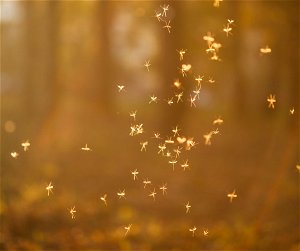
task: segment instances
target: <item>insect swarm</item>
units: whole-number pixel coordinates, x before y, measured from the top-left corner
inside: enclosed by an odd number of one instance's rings
[[[3,95],[10,105],[24,104],[24,110],[3,108],[3,145],[0,152],[3,158],[4,224],[4,229],[13,229],[6,217],[13,223],[18,219],[34,226],[48,222],[41,228],[44,237],[50,236],[58,244],[53,245],[50,239],[40,240],[40,233],[27,228],[16,237],[13,232],[5,238],[7,249],[22,249],[23,242],[27,247],[50,249],[56,245],[59,250],[68,247],[85,250],[95,245],[107,249],[154,249],[170,247],[180,249],[204,249],[209,246],[223,249],[232,245],[241,247],[245,240],[248,248],[262,246],[272,250],[277,242],[277,248],[290,249],[292,236],[283,234],[286,228],[295,233],[296,228],[286,222],[296,222],[292,206],[286,215],[279,205],[292,202],[291,198],[296,195],[294,187],[299,174],[299,164],[293,148],[296,144],[295,129],[299,118],[297,96],[290,90],[296,90],[294,72],[297,65],[294,59],[289,63],[292,55],[296,56],[293,26],[286,26],[287,16],[278,7],[276,17],[265,8],[263,13],[259,5],[239,3],[238,13],[234,13],[233,2],[211,1],[186,1],[106,3],[87,1],[74,7],[49,9],[49,5],[30,7],[22,5],[5,13],[20,11],[11,15],[13,20],[2,20],[4,29],[12,30],[11,47],[4,50],[19,60],[9,62],[4,68],[4,84]],[[257,216],[254,232],[264,233],[267,229],[274,240],[264,238],[263,245],[256,235],[249,240],[240,235],[248,226],[244,224],[244,216]],[[14,121],[16,127],[12,131],[5,125],[6,121]],[[68,233],[72,235],[72,244],[59,242],[56,236],[69,242]],[[59,219],[58,229],[50,224]],[[32,237],[37,246],[26,243]],[[14,73],[14,63],[22,70]],[[253,12],[257,13],[258,21],[253,19]],[[269,219],[273,219],[271,228],[267,223]],[[241,222],[237,231],[235,221]],[[10,99],[17,94],[18,101]],[[286,40],[286,47],[279,44]],[[22,40],[14,42],[14,36]],[[284,32],[282,27],[287,27],[288,32]],[[57,13],[60,21],[55,22]],[[289,15],[295,18],[295,11]],[[277,27],[278,20],[283,23]],[[252,207],[257,209],[253,215]]]

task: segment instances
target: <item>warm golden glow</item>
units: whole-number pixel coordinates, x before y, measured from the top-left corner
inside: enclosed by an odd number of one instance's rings
[[[179,144],[184,144],[182,143],[186,142],[186,138],[184,137],[177,137],[177,140]]]
[[[13,133],[16,129],[16,125],[14,121],[9,120],[5,122],[4,127],[5,131],[9,133]]]
[[[180,89],[182,85],[181,82],[177,79],[176,79],[173,84],[177,89]]]
[[[70,1],[29,1],[25,5],[18,1],[3,1],[3,14],[0,18],[2,47],[1,92],[2,143],[1,148],[1,180],[2,188],[0,214],[3,219],[3,248],[9,250],[46,250],[57,249],[88,250],[97,247],[103,250],[158,250],[162,249],[195,250],[215,249],[222,250],[246,249],[289,250],[297,248],[298,214],[298,185],[300,170],[298,154],[299,114],[298,110],[299,68],[298,42],[299,10],[297,1],[276,0],[276,4],[268,2],[210,0],[206,1]]]

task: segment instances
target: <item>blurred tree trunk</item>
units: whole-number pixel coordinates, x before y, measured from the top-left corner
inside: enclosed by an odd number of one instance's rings
[[[234,110],[238,119],[248,120],[253,116],[259,116],[264,109],[262,109],[262,105],[266,105],[266,89],[270,88],[270,92],[274,92],[276,88],[276,81],[274,81],[278,76],[279,69],[274,58],[271,60],[272,55],[261,55],[259,49],[269,43],[269,47],[275,41],[271,34],[273,33],[268,26],[264,26],[265,24],[266,14],[258,13],[256,9],[263,9],[262,2],[259,2],[254,5],[250,2],[236,2],[232,7],[235,9],[233,19],[238,21],[237,22],[236,32],[234,34],[234,71],[236,76],[234,88],[233,99]],[[268,11],[263,12],[268,14]]]
[[[100,62],[95,70],[98,72],[99,80],[98,78],[99,92],[99,101],[106,115],[110,117],[114,110],[114,105],[112,91],[115,89],[111,87],[114,85],[112,75],[114,69],[113,64],[113,60],[111,52],[112,48],[110,35],[111,31],[113,15],[113,4],[109,1],[98,1],[96,7],[96,18],[95,22],[98,26],[97,31],[98,43],[100,50],[99,58],[96,59]]]
[[[239,118],[251,115],[260,116],[265,116],[267,110],[267,95],[273,94],[282,101],[276,103],[276,109],[281,112],[288,114],[289,107],[293,104],[287,104],[288,100],[297,92],[294,83],[298,76],[295,75],[298,66],[298,54],[296,57],[293,49],[299,38],[293,33],[296,21],[294,17],[299,11],[297,2],[290,1],[284,2],[280,1],[275,3],[267,2],[259,2],[254,5],[250,2],[237,2],[232,6],[236,8],[234,20],[237,20],[236,32],[234,33],[235,55],[235,67],[236,78],[233,98],[233,102],[236,114]],[[271,47],[272,53],[268,55],[261,55],[259,49],[267,45]],[[294,25],[277,25],[275,31],[271,25],[278,22],[278,20],[288,20],[287,22]],[[268,11],[272,5],[272,12]],[[283,41],[288,41],[289,46]],[[258,13],[257,9],[261,10]]]
[[[57,25],[57,3],[53,2],[26,2],[24,3],[26,18],[26,61],[26,79],[26,89],[25,94],[26,98],[25,107],[29,120],[34,124],[31,126],[42,125],[38,129],[41,133],[34,135],[36,136],[40,135],[39,142],[40,144],[44,144],[43,136],[48,127],[51,127],[55,111],[57,107],[59,98],[59,86],[57,80]]]
[[[47,34],[47,43],[49,46],[45,49],[48,53],[47,57],[52,64],[48,73],[52,72],[52,78],[48,78],[55,83],[48,82],[51,104],[41,129],[40,136],[40,145],[53,145],[58,143],[58,139],[62,147],[69,145],[77,144],[74,138],[79,134],[87,134],[88,131],[98,128],[102,113],[106,119],[111,115],[113,110],[111,66],[112,62],[110,51],[110,39],[111,7],[109,2],[82,2],[45,2],[48,6],[49,12],[46,16],[48,21]],[[68,131],[57,130],[57,128],[63,128],[69,125]],[[58,60],[55,55],[59,49]],[[59,23],[57,15],[60,14]],[[57,44],[57,38],[61,40]]]
[[[184,32],[182,28],[183,20],[185,17],[184,6],[184,2],[180,2],[176,1],[170,5],[170,10],[166,13],[172,18],[170,23],[171,27],[171,33],[169,34],[166,29],[163,29],[164,34],[162,34],[162,50],[161,59],[162,57],[161,73],[160,73],[163,77],[163,84],[162,93],[164,97],[170,97],[174,96],[175,91],[178,93],[184,90],[175,90],[173,87],[174,80],[178,78],[182,83],[187,82],[187,78],[182,79],[178,68],[181,66],[181,63],[186,61],[179,61],[179,55],[177,50],[181,49],[185,49],[186,41],[188,41],[188,34],[183,34]],[[170,106],[166,104],[163,109],[163,116],[162,133],[169,135],[171,128],[177,125],[182,129],[182,122],[185,111],[184,103],[178,102],[180,103],[176,104],[176,98],[173,98],[174,104]],[[188,92],[185,86],[184,95],[187,95]],[[160,6],[162,6],[166,3],[161,1]],[[186,96],[183,96],[183,99],[185,102]],[[167,21],[169,18],[167,15]],[[162,24],[163,27],[165,24]]]
[[[237,2],[233,5],[235,16],[231,19],[238,20],[239,24],[239,30],[241,31],[235,33],[233,42],[236,49],[233,50],[235,59],[233,65],[234,63],[233,69],[236,74],[234,84],[233,99],[232,97],[233,103],[233,111],[239,120],[245,113],[247,109],[247,92],[246,88],[247,82],[246,77],[244,73],[243,61],[245,60],[243,56],[244,54],[243,52],[245,49],[243,42],[243,38],[244,34],[242,33],[243,29],[247,26],[245,18],[246,15],[245,12],[247,9],[246,3]]]
[[[291,118],[292,114],[287,117],[290,109],[295,108],[295,115],[299,117],[299,95],[300,97],[299,88],[299,27],[299,1],[287,1],[285,4],[285,11],[280,11],[283,8],[278,7],[281,14],[282,15],[280,19],[285,20],[289,25],[282,24],[280,28],[283,32],[276,32],[280,47],[280,52],[278,53],[280,58],[278,64],[280,64],[280,106],[282,113],[287,118],[291,125],[293,125],[299,128],[299,118],[297,121],[296,117]]]
[[[25,82],[24,99],[25,97],[24,107],[26,116],[31,123],[31,126],[42,124],[40,130],[44,130],[43,127],[49,126],[49,121],[51,124],[51,118],[56,106],[58,102],[59,86],[57,82],[57,59],[56,55],[57,47],[57,3],[53,2],[23,2],[24,7],[26,32],[25,33],[25,57],[24,62],[25,66]]]

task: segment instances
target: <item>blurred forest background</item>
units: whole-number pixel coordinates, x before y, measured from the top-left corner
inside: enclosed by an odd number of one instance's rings
[[[227,1],[223,0],[218,8],[210,1],[1,1],[1,249],[12,250],[256,250],[299,250],[299,172],[296,167],[299,162],[299,1]],[[172,130],[177,124],[183,135],[193,137],[198,143],[194,149],[181,153],[189,160],[190,170],[183,171],[179,165],[172,171],[171,165],[158,154],[157,142],[151,138],[157,130],[164,138],[172,135]],[[205,75],[204,79],[213,78],[215,83],[203,83],[200,98],[195,107],[191,107],[186,99],[194,86],[196,75]],[[211,61],[206,51],[207,45],[203,38],[210,31],[222,46],[219,55],[222,61]],[[165,100],[176,92],[172,83],[178,78],[184,87],[184,102],[169,107]],[[221,116],[225,124],[218,126],[220,134],[213,137],[211,146],[205,145],[203,135],[211,130],[213,120]],[[143,123],[146,132],[140,136],[130,137],[130,126],[133,122],[128,113],[137,109],[137,123]],[[171,34],[155,17],[155,11],[161,12],[164,4],[169,4],[168,17],[171,21]],[[178,69],[182,62],[192,64],[191,72],[183,78]],[[227,37],[223,29],[229,18],[234,20],[232,34]],[[276,95],[275,109],[268,108],[267,98],[271,93]],[[272,50],[271,54],[262,55],[259,50],[267,44]],[[48,197],[45,188],[51,180],[54,186],[53,193]],[[140,151],[140,141],[149,140],[146,153]],[[168,186],[167,195],[162,196],[159,186],[165,182]],[[231,204],[227,195],[235,189],[238,196]],[[187,49],[183,62],[179,61],[178,49]],[[76,219],[71,219],[68,209],[76,205]],[[152,181],[152,187],[144,189],[142,181],[147,178]],[[32,144],[26,153],[20,144],[27,140]],[[116,192],[126,189],[126,199],[118,199]],[[159,98],[158,104],[148,104],[153,93]],[[157,194],[155,202],[148,195],[155,186]],[[124,227],[132,223],[132,229],[124,239]],[[136,168],[139,172],[138,180],[134,181],[131,173]],[[93,149],[89,153],[79,150],[86,144]],[[190,213],[185,213],[185,205],[189,201],[192,206]],[[107,208],[99,198],[107,193]],[[195,225],[197,229],[193,238],[189,229]],[[144,65],[149,58],[151,65],[148,72]],[[125,86],[125,92],[117,92],[120,84]],[[202,235],[203,229],[210,230],[207,238]],[[10,152],[19,152],[18,158],[12,158]],[[290,114],[293,106],[296,112]]]

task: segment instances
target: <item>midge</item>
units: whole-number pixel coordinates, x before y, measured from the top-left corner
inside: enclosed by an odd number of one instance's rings
[[[10,153],[13,158],[17,158],[19,154],[16,152],[12,152]]]
[[[136,168],[135,170],[130,173],[133,175],[133,179],[136,180],[138,179],[137,176],[139,173]]]
[[[134,122],[136,119],[137,110],[136,110],[134,111],[133,111],[129,113],[130,117],[133,117]]]
[[[192,232],[194,238],[195,231],[198,229],[195,227],[195,226],[194,227],[189,229],[190,232]]]
[[[232,36],[231,30],[232,32],[232,28],[227,25],[228,26],[224,28],[223,31],[224,31],[224,33],[225,31],[227,38],[230,33]]]
[[[119,197],[119,199],[124,198],[125,198],[125,188],[124,190],[117,193],[117,194]]]
[[[168,105],[172,106],[171,105],[175,102],[173,102],[173,97],[171,98],[166,100]]]
[[[171,164],[172,164],[173,170],[174,172],[175,164],[178,162],[176,161],[178,160],[174,159],[168,162]]]
[[[21,145],[24,149],[24,151],[27,151],[30,145],[29,141],[28,140],[22,143],[21,144]]]
[[[53,193],[52,188],[53,190],[53,186],[51,181],[47,186],[46,188],[48,196],[49,196],[50,192]]]
[[[149,97],[151,98],[150,99],[149,104],[153,103],[151,102],[157,103],[158,99],[157,96],[153,95]]]
[[[71,218],[74,219],[75,219],[75,212],[76,214],[75,206],[74,206],[70,209],[68,209],[70,214],[71,214]]]
[[[183,59],[183,57],[186,52],[186,50],[180,49],[182,50],[177,50],[178,54],[179,52],[180,57],[180,61],[184,60]]]
[[[195,95],[196,96],[191,97],[193,96],[190,96],[190,101],[189,99],[191,107],[194,107],[192,106],[196,107],[195,101],[196,101],[197,96]]]
[[[146,188],[146,186],[151,184],[151,182],[152,181],[148,180],[148,177],[147,179],[143,181],[144,185],[144,188]]]
[[[133,224],[129,224],[129,225],[124,227],[124,228],[126,231],[124,236],[126,236],[131,229],[132,225]]]
[[[151,66],[150,61],[149,59],[148,61],[146,61],[144,65],[147,69],[148,73],[149,71],[149,67]]]
[[[154,202],[155,200],[156,192],[155,191],[155,187],[153,191],[153,193],[152,191],[149,195],[149,197],[153,197]]]
[[[156,17],[159,22],[164,20],[161,18],[162,16],[163,15],[159,12],[155,11],[155,16],[153,17]]]
[[[232,202],[234,198],[237,198],[237,194],[235,193],[235,189],[232,193],[226,194],[228,195],[226,196],[230,198],[230,202]]]
[[[104,194],[104,196],[100,197],[100,201],[101,199],[104,203],[106,207],[107,206],[107,202],[106,197],[107,199],[107,194]]]
[[[268,106],[269,108],[273,108],[274,110],[276,101],[275,95],[270,94],[268,98],[267,99],[268,104],[269,102]]]
[[[208,236],[209,233],[207,229],[205,230],[203,230],[203,234],[204,236]]]
[[[177,103],[179,103],[179,101],[183,102],[182,98],[183,94],[183,92],[180,93],[176,94],[175,93],[175,97],[177,97]]]
[[[164,195],[168,192],[166,192],[167,188],[167,184],[164,184],[158,189],[162,190],[162,194]]]
[[[165,144],[161,144],[157,147],[160,149],[158,152],[159,155],[160,153],[164,154],[164,150],[166,149],[166,145]]]
[[[264,48],[260,48],[260,52],[263,54],[267,54],[271,53],[272,49],[271,51],[271,47],[270,49],[269,46],[265,46]]]
[[[169,5],[162,5],[164,6],[160,6],[163,10],[162,16],[166,16],[165,17],[167,16],[167,12],[169,9]]]
[[[124,90],[125,90],[125,86],[123,85],[117,85],[119,93],[120,92]]]
[[[192,67],[191,64],[182,64],[181,68],[179,68],[180,72],[181,72],[183,77],[185,77],[187,72],[190,71],[191,67]]]
[[[199,76],[195,77],[195,80],[199,86],[200,84],[201,86],[201,82],[203,81],[204,76],[197,75]]]
[[[146,142],[140,142],[141,147],[140,151],[144,151],[142,150],[146,151],[146,146],[148,145],[148,141],[144,141]]]
[[[182,164],[181,165],[181,166],[185,172],[186,168],[189,168],[188,160],[186,160],[186,162]]]
[[[165,26],[162,27],[165,28],[168,30],[168,33],[171,33],[170,28],[171,30],[170,21],[166,22],[165,20]]]
[[[214,38],[211,33],[212,32],[207,32],[207,35],[203,36],[203,40],[207,41],[208,45],[209,45],[213,42],[214,42],[215,39]]]
[[[188,201],[186,205],[185,204],[186,212],[187,213],[191,212],[190,211],[191,206]]]
[[[93,150],[86,145],[88,144],[85,144],[85,146],[81,148],[81,150],[86,151],[91,151]]]

